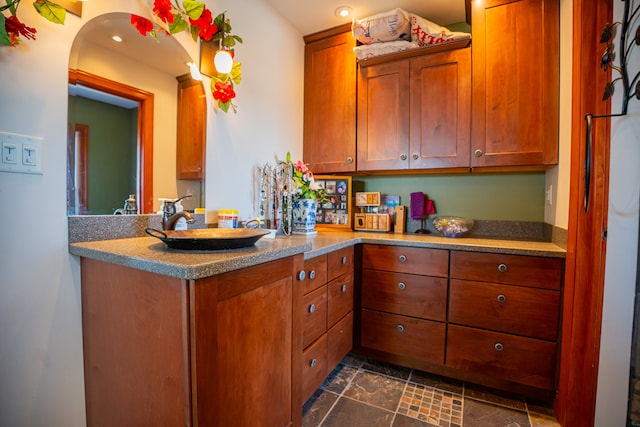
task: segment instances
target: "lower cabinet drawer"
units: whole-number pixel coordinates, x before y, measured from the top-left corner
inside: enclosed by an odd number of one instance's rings
[[[305,348],[319,337],[326,332],[327,326],[327,287],[323,286],[304,296],[303,348]]]
[[[445,334],[446,328],[444,323],[436,322],[363,309],[362,313],[361,336],[361,346],[401,356],[409,355],[415,359],[432,363],[444,363]]]
[[[336,367],[351,350],[353,341],[353,312],[350,312],[333,326],[329,330],[327,334],[328,340],[328,359],[327,361],[328,369],[331,370]]]
[[[407,274],[366,269],[362,270],[362,306],[368,308],[381,311],[400,313],[408,316],[440,321],[446,321],[447,303],[447,278]]]
[[[492,377],[553,391],[555,384],[557,349],[557,343],[461,326],[448,325],[446,365],[456,368],[479,373]]]
[[[327,324],[329,328],[333,325],[346,314],[353,310],[354,300],[354,291],[353,274],[349,273],[343,275],[338,278],[333,280],[327,284],[328,302]]]
[[[451,279],[449,317],[450,322],[458,324],[550,340],[556,340],[558,333],[558,323],[560,307],[560,291],[508,285]]]
[[[327,356],[328,342],[327,335],[323,334],[320,338],[305,350],[302,357],[303,363],[302,371],[303,383],[303,401],[307,401],[318,387],[322,384],[328,373]]]

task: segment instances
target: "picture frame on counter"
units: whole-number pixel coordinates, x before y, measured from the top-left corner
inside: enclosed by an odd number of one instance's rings
[[[316,229],[335,230],[352,230],[352,180],[351,176],[315,175],[314,178],[316,183],[325,190],[328,199],[327,203],[317,206],[316,219]]]

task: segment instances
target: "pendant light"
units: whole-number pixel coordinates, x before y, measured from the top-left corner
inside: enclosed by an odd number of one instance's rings
[[[217,51],[214,57],[214,65],[217,71],[221,73],[227,74],[231,72],[233,64],[233,59],[229,51],[222,49]]]

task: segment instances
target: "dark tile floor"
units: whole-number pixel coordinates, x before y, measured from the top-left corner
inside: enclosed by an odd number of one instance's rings
[[[559,427],[551,409],[533,405],[522,399],[478,386],[432,375],[412,369],[390,365],[352,355],[348,355],[303,407],[303,427],[462,427]]]

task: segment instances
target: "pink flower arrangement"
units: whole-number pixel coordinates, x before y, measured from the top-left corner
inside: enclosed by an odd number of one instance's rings
[[[301,199],[312,199],[321,204],[326,203],[327,199],[325,190],[316,183],[312,171],[300,160],[293,162],[291,159],[291,155],[288,151],[285,163],[290,167],[292,179],[295,187],[293,193],[294,197]]]

